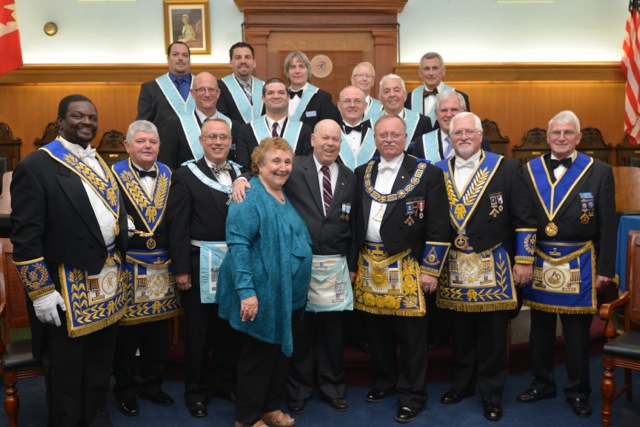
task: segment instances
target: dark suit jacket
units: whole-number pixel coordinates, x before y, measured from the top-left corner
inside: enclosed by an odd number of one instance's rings
[[[175,111],[164,95],[158,84],[155,80],[151,80],[142,84],[138,100],[137,113],[136,120],[147,120],[152,122],[159,128],[163,125],[165,121],[177,116]]]
[[[236,147],[236,162],[241,165],[243,171],[251,171],[251,155],[255,147],[259,146],[259,141],[257,141],[254,131],[250,124],[245,124],[240,127]],[[310,139],[312,131],[309,126],[303,124],[299,134],[295,152],[296,156],[310,155],[313,151],[311,145]],[[281,132],[281,136],[285,132],[289,119],[285,119],[285,123]]]
[[[161,143],[158,157],[158,161],[165,164],[174,170],[178,168],[183,162],[194,159],[193,155],[179,118],[175,116],[164,122],[162,126],[158,128]],[[232,120],[231,132],[232,136],[232,145],[228,156],[228,160],[235,161],[235,146],[241,125],[242,123]],[[202,127],[202,122],[199,126]],[[196,114],[196,118],[199,120]]]
[[[408,141],[413,142],[421,138],[425,134],[433,130],[434,128],[429,117],[422,115],[420,115],[416,128],[412,135],[408,135]]]
[[[615,189],[614,178],[611,166],[594,158],[594,164],[576,184],[553,221],[558,227],[558,233],[555,237],[551,238],[545,234],[544,230],[549,221],[537,196],[528,170],[525,170],[525,180],[534,201],[534,212],[538,220],[538,229],[537,240],[542,241],[564,241],[585,242],[591,240],[595,244],[597,260],[596,274],[608,277],[614,277],[617,239],[617,217],[615,203]],[[594,196],[595,208],[595,216],[585,225],[580,220],[582,210],[580,193],[590,193]],[[545,158],[549,175],[554,175],[547,162],[550,156],[546,154]]]
[[[338,254],[349,257],[354,235],[353,209],[350,220],[343,218],[342,208],[345,203],[353,208],[355,204],[356,184],[356,175],[343,165],[338,163],[339,174],[328,215],[325,218],[319,180],[313,155],[296,157],[291,175],[284,186],[287,195],[307,225],[313,244],[313,254],[318,255],[333,255]],[[357,259],[349,259],[350,271],[355,271]]]
[[[515,228],[536,228],[537,222],[533,212],[532,197],[524,183],[522,165],[514,159],[504,158],[487,185],[481,198],[475,210],[468,221],[466,229],[470,244],[476,253],[489,249],[501,243],[508,253],[513,264],[515,256]],[[500,192],[503,202],[503,210],[495,218],[488,214],[492,211],[490,195]],[[451,239],[452,245],[458,233],[452,226]],[[455,162],[455,156],[448,161]]]
[[[81,179],[75,173],[52,158],[45,151],[39,150],[30,154],[16,166],[11,184],[12,208],[11,219],[13,231],[11,237],[14,247],[14,261],[26,261],[44,257],[48,269],[57,291],[61,292],[58,271],[58,267],[62,262],[87,271],[96,272],[101,270],[107,257],[107,249],[96,217]],[[126,211],[121,198],[120,211],[118,220],[120,232],[115,241],[117,249],[124,259],[127,245],[127,222]],[[36,319],[29,302],[34,349],[34,354],[39,355],[44,334],[44,324]]]
[[[220,95],[216,105],[216,109],[228,117],[232,120],[242,124],[246,123],[236,104],[230,91],[225,82],[221,78],[218,81],[218,86],[220,90]],[[264,106],[263,109],[264,112]]]
[[[321,89],[319,89],[311,98],[306,108],[303,112],[301,117],[293,118],[304,123],[310,127],[313,132],[316,124],[320,121],[326,119],[335,119],[336,117],[331,94]]]
[[[191,252],[199,250],[190,244],[191,239],[209,241],[225,241],[226,219],[228,211],[228,195],[212,189],[204,184],[192,173],[188,167],[184,166],[173,172],[167,211],[167,221],[169,229],[169,249],[174,273],[186,273],[199,274],[198,270],[193,272],[190,257]],[[202,158],[196,162],[199,169],[208,177],[215,180],[215,176],[206,163],[206,159]],[[236,178],[233,169],[230,173],[232,180]]]
[[[446,242],[450,241],[449,232],[449,225],[448,202],[442,170],[430,164],[426,168],[420,181],[411,194],[399,201],[388,203],[382,220],[380,232],[384,246],[391,256],[410,248],[418,261],[422,260],[425,242]],[[357,203],[355,208],[356,220],[356,250],[360,249],[365,241],[367,227],[371,209],[372,200],[364,190],[364,176],[367,164],[356,168],[358,183]],[[392,194],[405,187],[412,177],[417,168],[418,162],[416,158],[405,154],[403,161],[392,188]],[[423,218],[415,217],[415,223],[410,226],[405,224],[406,216],[406,202],[425,201],[425,210]],[[377,177],[379,159],[371,170],[371,182],[373,186]]]

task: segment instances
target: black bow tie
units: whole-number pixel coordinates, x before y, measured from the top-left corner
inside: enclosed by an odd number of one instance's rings
[[[140,178],[147,177],[156,178],[157,176],[157,170],[147,171],[141,170],[137,168],[134,168],[136,172]]]
[[[223,171],[230,171],[231,169],[231,165],[227,162],[223,163],[225,164],[219,165],[213,165],[211,168],[215,174],[217,174]]]
[[[565,168],[569,168],[571,165],[572,161],[573,160],[569,157],[560,160],[554,159],[550,159],[550,163],[552,170],[553,170],[560,166],[561,165],[565,167]]]
[[[434,96],[438,94],[438,92],[437,88],[434,89],[430,91],[425,88],[423,92],[423,98],[430,96],[430,95],[434,95]]]
[[[345,130],[345,134],[349,134],[353,131],[362,132],[362,128],[363,128],[362,124],[352,127],[348,125],[345,124],[344,126]]]
[[[301,98],[303,93],[303,89],[297,90],[299,91],[294,91],[290,89],[289,92],[290,99],[293,99],[296,95],[300,98]]]

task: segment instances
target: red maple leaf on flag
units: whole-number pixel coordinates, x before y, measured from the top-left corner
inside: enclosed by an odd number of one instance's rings
[[[10,22],[16,21],[13,15],[15,6],[12,0],[10,5],[14,7],[9,8],[9,0],[0,0],[0,24],[6,25]]]
[[[0,0],[0,76],[22,66],[23,64],[18,26],[15,15],[15,0]]]

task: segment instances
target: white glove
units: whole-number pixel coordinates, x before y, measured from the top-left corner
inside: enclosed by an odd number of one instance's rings
[[[54,290],[54,291],[39,297],[33,300],[33,304],[37,318],[44,323],[49,323],[54,324],[59,327],[61,324],[60,318],[57,309],[58,306],[62,311],[66,311],[65,303],[59,292]]]

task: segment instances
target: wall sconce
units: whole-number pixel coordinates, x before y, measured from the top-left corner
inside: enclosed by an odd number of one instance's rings
[[[57,34],[58,30],[58,28],[56,24],[52,22],[47,22],[44,26],[43,31],[49,36],[53,36]]]

